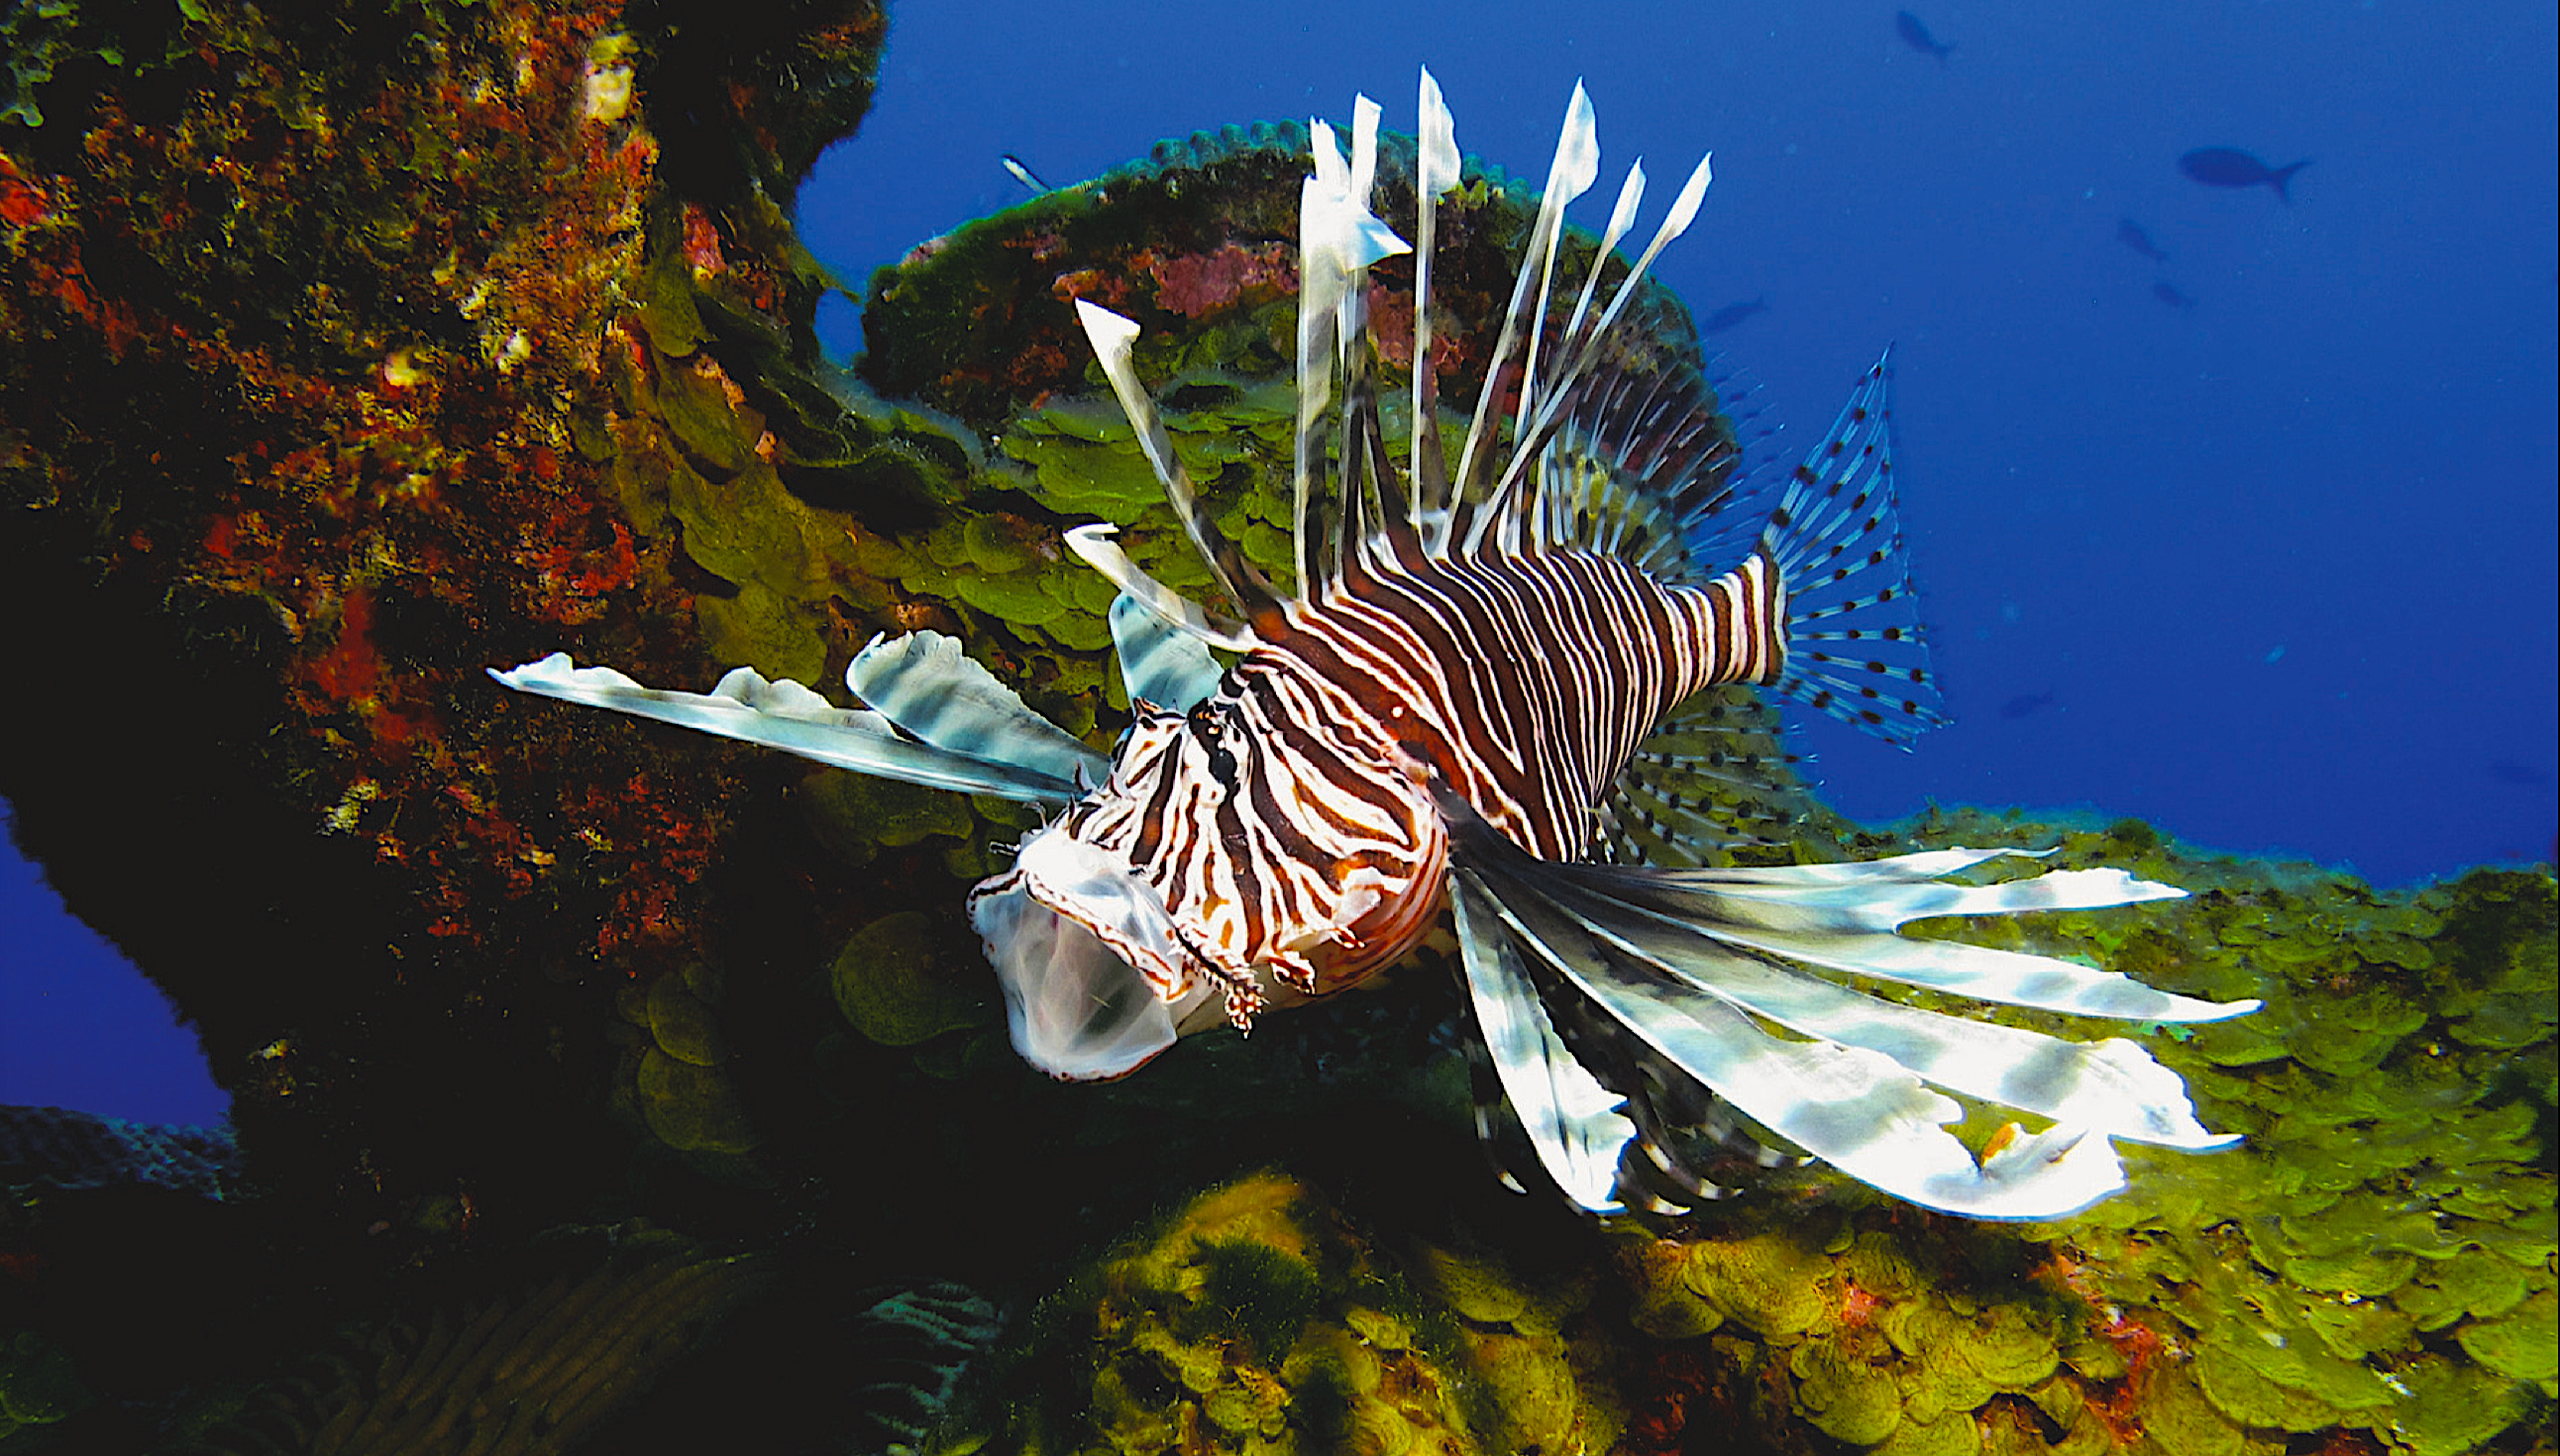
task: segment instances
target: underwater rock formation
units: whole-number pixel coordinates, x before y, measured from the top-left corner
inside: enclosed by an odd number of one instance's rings
[[[325,1409],[306,1375],[355,1338],[376,1366],[580,1288],[607,1299],[638,1258],[525,1274],[548,1229],[657,1226],[688,1239],[667,1268],[752,1269],[664,1348],[656,1385],[589,1440],[721,1432],[735,1409],[817,1445],[882,1429],[825,1357],[861,1346],[880,1286],[953,1277],[1028,1315],[932,1403],[938,1449],[1680,1449],[2241,1451],[2547,1449],[2554,1348],[2552,878],[2500,872],[2382,896],[2337,876],[2195,857],[2132,823],[2094,832],[1959,814],[1868,832],[1816,813],[1762,854],[1813,861],[1958,843],[2043,845],[2195,891],[2135,917],[2034,916],[1992,932],[2198,996],[2267,998],[2258,1017],[2151,1040],[2214,1124],[2250,1140],[2059,1226],[1977,1227],[1890,1208],[1809,1171],[1677,1227],[1603,1227],[1524,1208],[1478,1170],[1437,966],[1241,1039],[1202,1038],[1126,1086],[1055,1087],[1014,1061],[958,894],[1033,823],[1020,807],[880,784],[508,697],[480,673],[562,640],[663,682],[704,685],[732,662],[825,686],[875,631],[939,627],[1056,720],[1105,742],[1127,705],[1107,661],[1106,584],[1061,559],[1059,525],[1099,517],[1169,585],[1201,585],[1131,436],[1085,364],[1059,280],[1145,320],[1176,445],[1249,557],[1285,561],[1289,267],[1301,135],[1285,125],[1199,139],[939,240],[874,281],[859,381],[819,357],[810,320],[827,286],[788,224],[797,172],[861,113],[881,26],[872,6],[423,4],[320,26],[213,1],[13,10],[0,126],[0,576],[17,619],[8,677],[64,711],[1,715],[0,788],[57,888],[172,994],[234,1096],[241,1161],[218,1202],[129,1180],[26,1188],[0,1212],[0,1448],[271,1441],[260,1422],[390,1408],[358,1386]],[[1472,392],[1527,195],[1487,171],[1447,213],[1442,379]],[[1645,304],[1662,349],[1694,359],[1686,315],[1664,293]],[[1074,1381],[1034,1378],[1055,1341],[1100,1341]],[[772,1332],[814,1307],[841,1322],[825,1342]],[[1793,793],[1775,766],[1734,808]]]
[[[2159,1048],[2217,1123],[2248,1128],[2250,1143],[2175,1173],[2151,1154],[2126,1195],[2061,1224],[1990,1225],[1927,1214],[1835,1180],[1767,1191],[1671,1225],[1613,1227],[1562,1258],[1544,1239],[1512,1237],[1494,1246],[1541,1267],[1527,1283],[1501,1273],[1502,1252],[1452,1256],[1451,1205],[1363,1217],[1360,1203],[1266,1173],[1208,1195],[1120,1247],[1051,1297],[995,1386],[1011,1403],[970,1428],[1021,1451],[1612,1450],[1628,1455],[1705,1450],[2098,1453],[2123,1448],[2182,1456],[2306,1450],[2432,1453],[2549,1450],[2555,1344],[2553,887],[2549,876],[2485,871],[2409,895],[2377,896],[2351,879],[2187,855],[2131,820],[2096,833],[1954,813],[1906,827],[1923,843],[2060,842],[2065,863],[2129,862],[2198,892],[2137,931],[2089,912],[2056,916],[2023,932],[2040,951],[2136,957],[2153,983],[2194,996],[2265,995],[2266,1018],[2199,1030]],[[1349,1398],[1308,1372],[1367,1370]],[[1375,1367],[1403,1358],[1428,1370],[1377,1385]],[[1394,1409],[1348,1424],[1378,1387]],[[1446,1389],[1475,1390],[1476,1407],[1432,1405]]]

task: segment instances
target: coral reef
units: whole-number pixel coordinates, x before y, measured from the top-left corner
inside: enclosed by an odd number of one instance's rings
[[[2130,1193],[2060,1225],[1989,1225],[1925,1214],[1830,1177],[1758,1193],[1672,1226],[1592,1231],[1563,1274],[1522,1281],[1430,1224],[1379,1228],[1299,1179],[1260,1174],[1206,1196],[1051,1295],[1019,1369],[1077,1373],[1014,1394],[1017,1413],[977,1419],[1020,1451],[1474,1450],[2040,1452],[2236,1456],[2241,1452],[2548,1450],[2555,1389],[2555,1044],[2554,888],[2550,875],[2484,871],[2413,893],[2379,896],[2348,877],[2192,856],[2136,822],[2077,831],[1973,813],[1945,813],[1849,844],[1861,852],[1956,843],[2058,843],[2061,863],[2127,865],[2198,892],[2138,922],[2086,912],[2032,917],[2001,931],[2047,953],[2100,953],[2187,995],[2263,995],[2268,1013],[2159,1045],[2212,1117],[2251,1133],[2244,1148],[2176,1169],[2146,1159]],[[1345,1395],[1302,1378],[1319,1352],[1343,1352],[1403,1376]],[[1341,1424],[1371,1388],[1395,1391],[1394,1411]],[[1476,1390],[1482,1407],[1432,1405],[1451,1389]]]
[[[35,1188],[73,1190],[132,1184],[156,1186],[217,1200],[239,1189],[239,1147],[228,1128],[142,1124],[61,1108],[0,1106],[0,1190]]]
[[[172,1421],[184,1437],[162,1449],[176,1454],[302,1450],[320,1456],[360,1456],[364,1453],[528,1453],[570,1449],[617,1408],[644,1393],[665,1370],[692,1352],[708,1331],[771,1274],[752,1259],[708,1257],[675,1239],[643,1230],[581,1276],[559,1275],[532,1292],[431,1311],[422,1321],[395,1320],[345,1334],[336,1347],[314,1352],[291,1376],[209,1393]]]
[[[1541,1453],[1608,1450],[1617,1432],[1613,1411],[1584,1393],[1608,1378],[1559,1333],[1588,1303],[1594,1281],[1586,1275],[1549,1285],[1521,1281],[1495,1255],[1417,1240],[1385,1249],[1299,1180],[1266,1171],[1210,1191],[1103,1261],[1050,1304],[1029,1345],[1014,1355],[1022,1451],[1203,1452],[1377,1451]]]
[[[0,23],[0,582],[19,621],[6,670],[66,711],[1,717],[0,789],[56,886],[170,991],[235,1096],[240,1155],[188,1136],[22,1108],[0,1119],[0,1449],[244,1448],[328,1432],[501,1432],[474,1405],[514,1401],[534,1448],[719,1444],[740,1411],[816,1450],[891,1438],[940,1450],[1960,1451],[2356,1452],[2549,1449],[2553,1390],[2555,1067],[2552,877],[2499,871],[2388,895],[2334,875],[2198,857],[2139,824],[2073,828],[1961,812],[1872,832],[1818,814],[1764,854],[1821,860],[1957,843],[2045,845],[2196,891],[2135,915],[2041,915],[1976,932],[2103,961],[2171,991],[2268,1000],[2252,1019],[2147,1039],[2245,1148],[2173,1168],[2134,1155],[2134,1192],[2064,1225],[1996,1228],[1926,1217],[1800,1169],[1682,1225],[1596,1227],[1503,1191],[1477,1167],[1445,968],[1424,961],[1244,1038],[1200,1037],[1125,1085],[1057,1087],[1011,1056],[959,895],[1035,822],[1021,806],[907,790],[508,698],[480,673],[560,646],[695,687],[737,663],[827,686],[872,633],[932,625],[1097,744],[1124,720],[1097,577],[1060,558],[1058,527],[1098,516],[1168,584],[1203,585],[1069,323],[1075,295],[1137,316],[1177,450],[1248,557],[1282,566],[1297,129],[1207,134],[935,241],[873,281],[859,379],[819,357],[810,320],[828,281],[790,231],[797,175],[866,105],[882,18],[851,0],[763,8],[431,1],[326,20],[193,0],[20,7]],[[1528,197],[1481,168],[1442,214],[1440,371],[1453,400],[1473,392]],[[529,1273],[547,1229],[647,1225],[682,1236]],[[1640,309],[1663,368],[1696,367],[1685,313],[1658,291]],[[1767,744],[1757,786],[1700,785],[1742,811],[1792,787]],[[1401,206],[1411,143],[1387,142],[1382,212]],[[636,1387],[613,1412],[573,1388],[579,1373]],[[1411,294],[1390,262],[1369,305],[1390,320]],[[510,1360],[531,1341],[560,1352],[546,1377]]]

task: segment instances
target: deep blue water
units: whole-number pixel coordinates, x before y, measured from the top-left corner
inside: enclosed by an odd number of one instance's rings
[[[1060,186],[1142,154],[1157,138],[1256,118],[1349,118],[1363,88],[1409,130],[1417,65],[1430,64],[1456,111],[1461,148],[1535,179],[1576,77],[1597,104],[1605,172],[1581,216],[1596,227],[1626,161],[1645,156],[1659,208],[1703,149],[1717,176],[1698,224],[1660,266],[1699,317],[1766,295],[1768,306],[1712,340],[1760,381],[1791,434],[1809,443],[1882,346],[1896,342],[1902,506],[1955,725],[1902,753],[1821,721],[1804,730],[1831,802],[1856,817],[1893,818],[1934,800],[2140,815],[2200,846],[2343,864],[2385,886],[2554,852],[2556,554],[2555,309],[2560,280],[2553,7],[2171,0],[2142,7],[1924,6],[1916,14],[1952,52],[1941,62],[1900,39],[1892,3],[1398,7],[978,3],[898,9],[876,108],[859,137],[829,153],[801,196],[803,236],[852,288],[916,243],[1025,196],[998,163],[1009,152]],[[32,890],[13,884],[0,926],[0,1102],[60,1102],[120,1116],[200,1121],[221,1107],[181,1032]],[[2285,204],[2269,189],[2215,190],[2180,174],[2177,157],[2198,146],[2240,147],[2278,167],[2309,157]],[[849,305],[822,318],[833,347],[859,347]],[[2119,237],[2130,218],[2164,261]]]

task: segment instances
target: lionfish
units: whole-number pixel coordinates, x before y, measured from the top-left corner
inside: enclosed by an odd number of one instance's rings
[[[1427,70],[1421,77],[1414,244],[1371,213],[1379,106],[1360,96],[1348,159],[1329,124],[1313,122],[1299,243],[1294,592],[1278,590],[1211,523],[1132,363],[1139,324],[1079,299],[1080,322],[1183,528],[1236,612],[1222,615],[1152,580],[1098,523],[1067,531],[1066,546],[1120,588],[1108,617],[1135,718],[1107,759],[1046,721],[940,633],[874,639],[846,673],[858,710],[738,667],[708,696],[655,690],[560,653],[493,676],[508,687],[742,738],[857,771],[1057,809],[968,900],[1025,1058],[1062,1080],[1125,1076],[1190,1033],[1333,995],[1406,955],[1453,910],[1486,1146],[1512,1188],[1538,1172],[1585,1211],[1685,1210],[1729,1190],[1709,1176],[1774,1139],[1907,1202],[1980,1218],[2057,1218],[2123,1187],[2116,1137],[2195,1152],[2233,1144],[2199,1125],[2180,1079],[2128,1040],[2081,1043],[1934,1013],[1851,989],[1824,971],[2050,1011],[2147,1023],[2216,1021],[2257,1004],[2196,1002],[2059,959],[1895,934],[1915,918],[2121,905],[2183,894],[2104,868],[1967,886],[1942,880],[2017,850],[1945,849],[1854,864],[1667,869],[1609,853],[1620,811],[1680,801],[1645,789],[1718,771],[1706,737],[1654,730],[1715,684],[1764,685],[1899,743],[1943,719],[1913,610],[1894,504],[1887,362],[1866,372],[1833,429],[1794,471],[1739,472],[1710,388],[1692,372],[1631,367],[1619,321],[1654,258],[1692,222],[1711,177],[1703,160],[1605,303],[1599,278],[1640,212],[1645,173],[1631,168],[1579,296],[1556,284],[1565,208],[1597,178],[1596,117],[1577,83],[1497,344],[1454,470],[1439,432],[1429,307],[1436,205],[1462,178],[1451,114]],[[1366,303],[1370,265],[1414,253],[1410,451],[1387,445]],[[2002,1127],[1980,1158],[1948,1131],[1963,1109],[1930,1084],[2047,1120],[2044,1132]]]

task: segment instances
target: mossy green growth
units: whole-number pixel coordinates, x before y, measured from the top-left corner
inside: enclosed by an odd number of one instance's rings
[[[32,1330],[0,1331],[0,1449],[13,1449],[12,1438],[22,1432],[32,1433],[38,1428],[56,1424],[94,1403],[96,1397],[80,1378],[71,1357],[60,1345]]]
[[[949,1032],[986,1026],[994,1014],[982,986],[985,976],[973,940],[962,957],[937,932],[936,921],[921,911],[900,911],[871,922],[849,938],[833,962],[829,979],[838,1009],[863,1037],[887,1048],[912,1046]]]
[[[951,842],[970,839],[979,829],[969,798],[884,778],[839,770],[812,773],[799,784],[794,800],[804,823],[841,867],[854,870],[869,865],[882,848],[902,848],[938,841],[948,851]]]
[[[1405,1281],[1406,1260],[1374,1249],[1360,1228],[1292,1177],[1264,1172],[1207,1192],[1093,1266],[1035,1319],[1038,1332],[997,1378],[1002,1403],[971,1436],[1035,1451],[1309,1453],[1352,1450],[1480,1453],[1608,1449],[1621,1417],[1591,1389],[1552,1321],[1581,1306],[1572,1292],[1516,1279],[1490,1257],[1415,1244],[1414,1263],[1441,1272]],[[1455,1286],[1478,1315],[1510,1313],[1514,1319],[1474,1319],[1445,1303],[1438,1291]]]
[[[717,1019],[723,988],[719,971],[699,961],[641,984],[626,985],[616,998],[621,1020],[640,1034],[630,1040],[615,1100],[668,1148],[709,1161],[712,1171],[727,1171],[726,1158],[753,1150],[763,1141],[724,1067],[732,1053]]]
[[[683,1152],[744,1153],[762,1143],[731,1081],[718,1069],[689,1062],[653,1047],[644,1052],[637,1070],[637,1085],[641,1106],[651,1131],[669,1146]]]
[[[1797,1380],[1796,1399],[1810,1423],[1826,1434],[1852,1445],[1875,1446],[1893,1434],[1903,1419],[1904,1394],[1892,1372],[1855,1358],[1834,1342],[1811,1342],[1796,1347],[1788,1366]]]
[[[1734,1240],[1703,1240],[1689,1246],[1684,1278],[1689,1287],[1723,1315],[1742,1324],[1766,1339],[1783,1339],[1808,1331],[1829,1307],[1822,1281],[1832,1268],[1818,1240],[1809,1240],[1801,1228],[1779,1228]]]
[[[2560,1286],[2554,1208],[2554,890],[2549,875],[2485,871],[2422,890],[2381,895],[2348,879],[2197,857],[2153,832],[2063,829],[1965,811],[1794,847],[1805,861],[1959,845],[2060,846],[2049,866],[2121,866],[2193,892],[2174,904],[1915,926],[1914,931],[2080,958],[2191,996],[2265,998],[2265,1013],[2214,1027],[2128,1032],[2185,1078],[2205,1125],[2247,1134],[2240,1149],[2201,1157],[2126,1147],[2129,1190],[2067,1222],[2010,1229],[1879,1209],[1850,1192],[1811,1218],[1752,1199],[1721,1206],[1708,1238],[1641,1240],[1617,1248],[1628,1324],[1649,1338],[1714,1350],[1724,1371],[1785,1370],[1784,1404],[1757,1432],[1778,1445],[1819,1436],[1871,1449],[2108,1450],[2123,1436],[2159,1452],[2208,1456],[2320,1448],[2452,1453],[2498,1440],[2526,1450],[2532,1414],[2552,1409]],[[2082,1038],[2104,1032],[2033,1012],[1993,1011],[1993,1019]],[[1885,1428],[1878,1374],[1892,1377],[1896,1418]],[[1785,1264],[1785,1279],[1739,1278]],[[2042,1417],[2019,1423],[2020,1398]]]
[[[1316,1270],[1300,1258],[1244,1237],[1202,1243],[1199,1252],[1201,1279],[1199,1304],[1194,1305],[1184,1333],[1192,1338],[1210,1333],[1241,1342],[1255,1360],[1267,1365],[1284,1357],[1317,1311],[1323,1293]]]
[[[2555,1285],[2552,1158],[2554,1035],[2553,892],[2549,876],[2486,871],[2402,895],[2380,895],[2348,879],[2198,862],[2156,842],[2139,871],[2195,892],[2100,939],[2094,914],[2039,917],[2005,931],[2047,952],[2080,950],[2162,988],[2215,997],[2262,996],[2267,1008],[2251,1018],[2148,1041],[2155,1054],[2185,1077],[2205,1124],[2246,1133],[2242,1148],[2202,1159],[2129,1150],[2129,1192],[2046,1233],[2071,1249],[2089,1289],[2120,1310],[2157,1309],[2191,1343],[2195,1394],[2236,1431],[2360,1430],[2388,1444],[2421,1450],[2457,1427],[2411,1413],[2421,1369],[2443,1386],[2444,1336],[2463,1352],[2461,1386],[2551,1395],[2549,1317],[2527,1313]],[[2102,864],[2128,841],[2063,833],[2061,859]],[[2177,1439],[2212,1448],[2227,1443],[2218,1430],[2189,1421]],[[1981,820],[1949,815],[1937,828],[1980,843]]]

